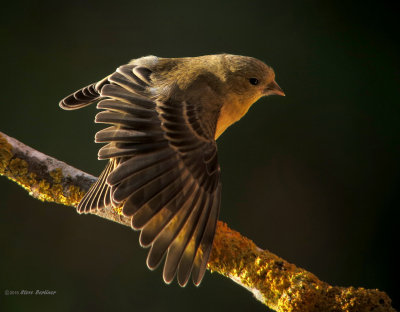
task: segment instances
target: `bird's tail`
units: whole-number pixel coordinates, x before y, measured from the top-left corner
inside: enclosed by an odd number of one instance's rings
[[[60,101],[59,105],[62,109],[67,110],[73,110],[81,108],[91,104],[97,101],[101,97],[100,93],[101,89],[104,85],[109,83],[108,78],[107,77],[96,83],[93,83],[88,86],[81,89],[64,98],[64,99]]]
[[[78,204],[77,211],[80,213],[90,213],[91,211],[100,209],[111,206],[111,187],[107,184],[106,180],[108,176],[114,167],[114,161],[110,160],[98,179],[90,188],[89,190]]]

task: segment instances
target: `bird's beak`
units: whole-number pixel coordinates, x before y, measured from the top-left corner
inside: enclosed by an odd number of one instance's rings
[[[268,84],[268,85],[264,90],[263,94],[266,95],[274,95],[285,96],[285,94],[283,91],[275,81],[274,79],[272,82]]]

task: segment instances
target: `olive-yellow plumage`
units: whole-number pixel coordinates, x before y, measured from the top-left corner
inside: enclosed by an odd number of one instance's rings
[[[221,186],[216,144],[215,140],[232,124],[244,116],[252,104],[261,97],[273,94],[285,95],[275,81],[274,71],[268,66],[255,58],[226,54],[183,58],[162,58],[151,56],[135,59],[119,68],[111,75],[72,94],[61,101],[59,106],[68,110],[77,109],[98,101],[97,108],[104,110],[96,115],[96,122],[111,125],[96,134],[95,142],[108,143],[99,150],[98,159],[109,159],[108,164],[98,179],[79,204],[78,211],[84,213],[107,207],[122,207],[123,213],[131,218],[133,228],[141,231],[139,244],[150,249],[147,259],[148,268],[155,269],[165,256],[163,276],[165,282],[170,283],[176,275],[180,286],[186,286],[191,274],[195,286],[199,284],[203,278],[211,249],[220,205]]]

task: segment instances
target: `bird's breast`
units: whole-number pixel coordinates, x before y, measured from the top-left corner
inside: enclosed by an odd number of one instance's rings
[[[239,120],[246,114],[252,103],[242,103],[234,98],[230,98],[221,106],[220,114],[217,123],[215,138],[216,139],[231,125]]]

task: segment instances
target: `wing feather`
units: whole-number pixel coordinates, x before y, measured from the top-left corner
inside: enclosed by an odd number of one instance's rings
[[[204,231],[200,246],[197,251],[193,264],[192,277],[193,283],[197,286],[199,285],[204,276],[208,261],[211,251],[214,238],[217,221],[218,220],[220,201],[221,192],[220,185],[216,191],[216,195],[213,202],[210,215],[208,219],[207,225]]]
[[[201,194],[201,189],[195,184],[194,187],[187,195],[184,202],[181,207],[176,207],[171,213],[170,220],[162,220],[167,224],[163,227],[159,226],[160,232],[156,233],[153,232],[152,235],[156,237],[152,243],[151,248],[149,252],[147,260],[147,264],[150,269],[155,269],[159,264],[163,257],[174,240],[178,235],[181,231],[184,225],[196,206]],[[162,210],[163,214],[167,214],[169,212]]]
[[[109,163],[99,178],[79,204],[78,212],[87,212],[100,207],[121,205],[123,214],[132,218],[131,223],[133,228],[140,231],[140,245],[150,248],[147,259],[148,268],[155,269],[166,254],[163,272],[163,279],[169,284],[177,274],[178,284],[185,287],[191,275],[194,283],[198,285],[203,277],[211,248],[220,204],[220,171],[217,158],[217,150],[212,127],[203,125],[199,115],[200,103],[179,100],[173,98],[156,100],[150,91],[152,87],[152,70],[136,62],[132,64],[120,66],[117,71],[103,80],[80,90],[62,101],[66,109],[73,109],[85,106],[100,100],[96,108],[104,110],[96,115],[95,122],[109,124],[110,126],[96,133],[95,142],[107,144],[99,150],[98,159],[109,159]]]
[[[66,97],[60,101],[59,105],[62,109],[69,110],[73,110],[81,108],[96,102],[100,97],[100,91],[103,86],[108,83],[107,77],[96,83],[90,84],[90,85],[79,90]]]
[[[181,261],[182,256],[195,230],[200,218],[203,209],[206,202],[207,198],[204,193],[204,189],[201,189],[200,195],[198,200],[194,208],[186,222],[173,241],[169,247],[167,255],[164,266],[163,275],[164,281],[167,283],[171,283],[178,269],[179,262]]]

